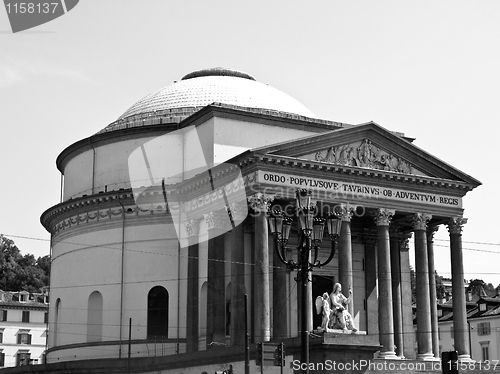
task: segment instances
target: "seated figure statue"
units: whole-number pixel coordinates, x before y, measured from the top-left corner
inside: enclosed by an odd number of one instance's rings
[[[336,283],[330,296],[330,300],[332,313],[332,317],[329,321],[330,325],[329,327],[334,329],[338,329],[349,330],[356,333],[357,329],[354,326],[352,317],[347,308],[352,296],[352,288],[349,289],[349,298],[345,297],[342,293],[342,287],[340,283]]]

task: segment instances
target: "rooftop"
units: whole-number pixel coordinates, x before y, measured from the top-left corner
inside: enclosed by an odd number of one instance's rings
[[[138,117],[145,118],[159,114],[170,119],[167,123],[179,122],[191,115],[202,108],[213,103],[220,103],[249,108],[256,108],[272,110],[312,118],[317,118],[309,109],[291,96],[268,85],[257,81],[253,76],[240,71],[223,68],[213,68],[196,71],[188,74],[180,80],[166,86],[144,97],[129,108],[114,122],[100,132],[114,131],[123,127],[124,122],[134,122]]]

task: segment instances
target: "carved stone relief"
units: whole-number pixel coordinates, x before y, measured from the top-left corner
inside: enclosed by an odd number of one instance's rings
[[[363,167],[374,169],[392,171],[407,174],[412,174],[412,168],[410,164],[404,160],[380,149],[373,144],[369,139],[364,139],[363,141],[345,145],[331,147],[325,151],[320,151],[315,154],[315,160],[340,165]]]

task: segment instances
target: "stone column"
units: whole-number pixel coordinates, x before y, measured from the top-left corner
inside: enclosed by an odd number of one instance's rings
[[[352,288],[354,296],[353,282],[352,259],[351,225],[351,219],[354,213],[355,208],[347,204],[340,204],[340,217],[342,221],[341,233],[338,242],[338,256],[339,278],[342,288],[344,294],[348,295],[350,289]],[[354,318],[354,298],[352,296],[348,306],[348,310]]]
[[[363,237],[363,240],[365,252],[365,276],[366,298],[366,308],[367,330],[367,334],[372,335],[379,335],[379,330],[378,322],[379,316],[379,308],[378,304],[379,302],[378,291],[377,262],[376,233],[366,230]]]
[[[197,220],[191,220],[184,223],[189,242],[188,253],[187,295],[186,330],[186,339],[187,337],[186,351],[191,352],[198,351],[199,341],[199,249],[198,245],[199,241],[200,222]]]
[[[415,333],[413,323],[412,296],[409,251],[409,240],[412,235],[411,231],[408,233],[403,233],[400,243],[400,263],[402,306],[403,338],[403,354],[406,359],[416,359],[416,354],[414,346],[414,337]]]
[[[245,262],[244,239],[244,225],[243,222],[234,228],[231,232],[231,285],[230,326],[231,346],[240,345],[245,345],[245,319],[244,296],[246,292],[245,285]],[[230,210],[234,221],[240,222],[245,218],[244,216],[247,212],[246,208],[236,203],[230,203]]]
[[[415,235],[415,263],[416,283],[417,327],[417,336],[418,350],[417,359],[425,360],[434,358],[432,346],[431,321],[431,306],[429,282],[429,272],[426,231],[428,222],[432,217],[432,215],[423,213],[415,213],[412,217],[413,227]]]
[[[470,354],[466,307],[463,264],[462,243],[461,234],[463,225],[467,223],[467,219],[460,217],[453,217],[448,222],[448,228],[450,236],[451,263],[452,277],[452,291],[454,340],[454,348],[458,351],[458,355],[459,360],[467,361],[471,359]]]
[[[225,313],[226,309],[225,292],[224,240],[224,236],[225,228],[230,225],[229,218],[226,212],[220,213],[214,211],[204,215],[208,228],[208,249],[207,312],[207,349],[225,346],[225,337],[226,319]]]
[[[392,299],[391,268],[390,253],[389,224],[396,210],[388,209],[377,209],[375,218],[377,226],[377,249],[379,292],[379,329],[380,343],[382,346],[379,357],[383,359],[397,359],[394,350],[394,328]]]
[[[427,230],[427,249],[428,255],[429,277],[430,304],[431,320],[432,348],[433,353],[436,358],[440,358],[439,345],[438,317],[437,314],[437,305],[436,286],[435,269],[434,254],[433,241],[434,233],[440,228],[437,226],[430,226]]]
[[[390,226],[390,246],[391,268],[392,296],[392,300],[394,324],[394,341],[396,348],[396,355],[399,357],[404,358],[403,348],[404,344],[403,339],[402,301],[401,286],[401,282],[400,278],[401,274],[400,259],[400,238],[401,234],[398,226]]]
[[[250,257],[246,256],[246,261],[253,265],[246,267],[247,276],[250,275],[250,288],[248,293],[249,299],[248,310],[249,308],[248,315],[249,320],[248,323],[248,330],[250,337],[250,342],[253,343],[255,342],[255,296],[256,292],[255,287],[255,273],[253,264],[255,263],[255,220],[253,215],[249,214],[244,222],[244,234],[248,234],[250,241],[249,245],[250,251]]]
[[[272,265],[273,276],[273,302],[272,317],[273,315],[272,334],[273,340],[280,340],[288,337],[287,326],[288,328],[288,304],[287,300],[288,296],[287,291],[287,275],[288,277],[286,266],[279,258],[277,251],[274,247],[277,243],[273,243],[273,261]]]
[[[273,199],[273,197],[258,193],[248,197],[249,206],[254,211],[255,231],[255,264],[254,268],[255,276],[255,300],[254,304],[255,308],[255,325],[254,339],[256,343],[270,341],[270,299],[269,268],[268,225],[266,215],[270,203]]]

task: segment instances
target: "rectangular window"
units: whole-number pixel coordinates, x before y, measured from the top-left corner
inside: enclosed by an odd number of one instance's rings
[[[486,305],[487,304],[484,303],[480,304],[480,311],[486,311]]]
[[[3,343],[3,331],[0,331],[0,344]]]
[[[481,336],[486,335],[490,335],[491,332],[490,327],[490,322],[484,322],[482,323],[478,323],[477,327],[478,331],[478,335]]]
[[[27,333],[18,333],[17,338],[17,344],[23,344],[30,345],[31,343],[31,335]]]
[[[488,361],[489,359],[489,346],[482,346],[482,353],[483,361]]]
[[[30,321],[30,312],[28,311],[23,311],[22,314],[22,322],[29,323]]]
[[[20,366],[29,365],[30,363],[30,353],[28,352],[20,352],[17,354],[16,361],[16,366]]]
[[[9,311],[5,310],[1,310],[0,313],[0,321],[7,321],[7,312]]]
[[[0,367],[4,367],[5,365],[5,353],[1,352],[0,353]]]

